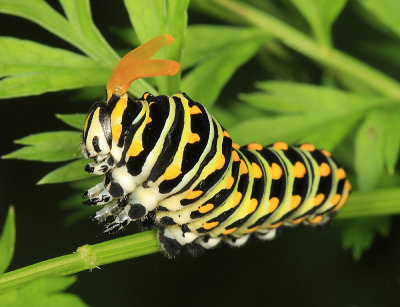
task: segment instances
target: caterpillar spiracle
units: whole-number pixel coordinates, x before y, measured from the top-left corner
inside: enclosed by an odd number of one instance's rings
[[[174,39],[168,35],[161,35],[131,51],[120,61],[107,84],[106,101],[93,106],[84,124],[81,148],[83,156],[95,159],[84,168],[91,174],[103,175],[104,180],[87,191],[84,196],[86,205],[103,205],[102,209],[95,213],[93,219],[103,223],[109,216],[114,220],[105,226],[104,233],[112,233],[125,227],[133,220],[150,220],[158,229],[158,239],[163,250],[170,256],[177,255],[185,244],[193,253],[213,247],[222,241],[234,246],[242,246],[252,235],[264,240],[274,238],[277,227],[302,224],[314,226],[326,224],[345,203],[351,191],[351,186],[344,170],[327,151],[317,149],[308,143],[292,147],[283,142],[278,142],[266,147],[256,143],[240,146],[232,142],[228,133],[206,108],[183,93],[156,96],[146,93],[139,99],[130,98],[126,93],[131,83],[136,79],[154,76],[175,75],[180,69],[179,63],[168,60],[150,60],[151,56],[162,47],[171,43]]]

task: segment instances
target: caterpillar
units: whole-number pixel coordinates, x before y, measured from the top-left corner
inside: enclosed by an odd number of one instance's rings
[[[105,102],[95,104],[90,111],[83,128],[81,149],[84,157],[94,159],[84,168],[87,172],[104,176],[104,180],[86,192],[84,204],[92,206],[103,206],[92,218],[100,223],[110,217],[113,221],[105,225],[103,233],[110,233],[123,229],[132,221],[137,220],[150,223],[158,228],[158,239],[162,249],[168,256],[176,256],[184,245],[194,254],[215,246],[222,241],[233,246],[241,246],[252,236],[265,240],[273,239],[278,227],[302,224],[317,226],[326,224],[345,203],[351,192],[351,186],[344,170],[326,150],[319,150],[309,143],[291,147],[281,141],[265,147],[255,142],[242,146],[233,143],[228,133],[216,119],[199,103],[194,101],[184,93],[178,93],[171,96],[145,94],[139,99],[128,98],[127,91],[133,80],[146,77],[175,75],[180,69],[179,63],[168,60],[154,60],[150,59],[156,51],[172,42],[173,38],[167,34],[155,38],[128,53],[116,67],[107,85]]]

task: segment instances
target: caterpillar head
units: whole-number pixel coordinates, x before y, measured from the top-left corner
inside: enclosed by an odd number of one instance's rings
[[[83,131],[83,138],[81,146],[81,150],[85,158],[95,158],[95,161],[102,161],[110,153],[112,145],[112,124],[110,119],[112,110],[116,107],[121,100],[117,99],[125,95],[131,83],[137,79],[155,76],[164,76],[177,74],[181,65],[175,61],[167,60],[154,60],[150,59],[159,49],[173,42],[173,37],[169,35],[162,35],[152,39],[144,44],[131,51],[123,57],[114,70],[107,84],[106,98],[107,104],[95,104],[86,119]],[[118,101],[111,106],[108,103],[113,95]]]

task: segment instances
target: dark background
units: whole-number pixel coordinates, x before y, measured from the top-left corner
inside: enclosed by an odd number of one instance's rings
[[[221,247],[207,252],[203,256],[194,258],[184,254],[171,261],[160,253],[104,266],[91,272],[87,271],[77,274],[79,280],[68,290],[77,294],[88,304],[94,306],[175,306],[179,305],[194,306],[218,305],[243,306],[398,306],[400,301],[400,245],[399,241],[400,229],[399,219],[393,218],[391,233],[387,238],[378,238],[371,249],[364,254],[360,261],[355,262],[350,252],[342,249],[340,237],[340,223],[336,222],[328,230],[320,231],[304,227],[285,229],[272,242],[260,242],[254,241],[239,249]],[[65,184],[36,186],[36,182],[48,172],[61,164],[56,164],[9,160],[0,160],[0,225],[2,225],[9,204],[14,204],[16,209],[17,239],[15,254],[10,270],[75,251],[81,245],[98,243],[109,238],[98,236],[100,228],[86,219],[68,227],[62,226],[66,212],[58,208],[58,203],[72,193],[71,188]],[[75,101],[72,97],[74,92],[67,91],[33,97],[1,101],[1,155],[19,148],[12,141],[26,135],[46,131],[70,129],[54,117],[55,113],[86,112],[93,101]],[[111,33],[110,26],[129,26],[129,19],[121,1],[92,1],[92,9],[95,22],[110,44],[116,48],[127,48]],[[0,15],[0,35],[10,35],[76,51],[73,47],[26,20],[6,15]],[[358,32],[376,34],[372,31],[359,31],[366,25],[347,7],[335,29],[336,44],[344,49]],[[239,70],[224,91],[221,99],[232,97],[238,92],[251,89],[254,81],[259,80],[257,60],[253,60]],[[189,14],[189,23],[217,23],[219,22],[192,10]],[[123,235],[132,233],[135,227],[129,227]],[[52,0],[52,5],[59,9],[57,2]],[[365,55],[356,53],[359,58]]]

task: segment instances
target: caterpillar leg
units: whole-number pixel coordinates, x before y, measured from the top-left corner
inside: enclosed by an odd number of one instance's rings
[[[88,190],[84,195],[85,198],[88,195],[94,195],[88,198],[90,199],[83,201],[84,206],[85,205],[94,206],[101,205],[105,204],[111,201],[113,198],[107,189],[103,189],[100,193],[95,193],[89,194],[90,192],[89,191],[93,189],[97,189],[97,185],[91,189]]]
[[[132,220],[129,216],[126,210],[128,206],[127,206],[115,217],[114,221],[106,225],[103,231],[103,234],[109,234],[114,233],[121,230],[127,226]]]
[[[90,198],[82,203],[90,206],[101,205],[105,204],[116,198],[122,198],[126,194],[124,190],[119,183],[114,180],[108,176],[107,176],[104,182],[102,182],[89,189],[88,191],[84,193],[83,198]]]
[[[181,251],[181,249],[182,245],[176,240],[171,232],[166,228],[159,228],[158,233],[158,241],[162,249],[166,254],[169,258],[173,258],[178,255]]]
[[[116,201],[112,201],[114,202],[109,203],[103,207],[103,208],[92,215],[91,219],[100,223],[105,221],[109,216],[117,216],[122,210],[122,209]]]
[[[208,236],[203,236],[196,240],[196,244],[197,243],[203,247],[203,248],[208,249],[214,248],[216,246],[221,242],[222,238],[212,238]]]
[[[87,172],[93,174],[102,175],[106,173],[115,167],[115,160],[110,156],[111,157],[106,157],[102,160],[100,162],[98,158],[93,162],[90,163],[86,165],[85,170]]]
[[[126,226],[132,221],[137,220],[145,216],[148,212],[144,206],[138,203],[135,203],[135,198],[128,196],[126,196],[121,198],[116,202],[107,205],[101,210],[96,213],[94,218],[100,221],[105,220],[106,217],[112,215],[116,216],[114,221],[106,226],[103,233],[113,233],[118,231],[122,229]]]
[[[273,240],[275,238],[276,234],[276,229],[274,229],[264,232],[257,232],[256,235],[260,240]]]
[[[104,182],[102,181],[94,186],[88,190],[83,194],[83,198],[91,198],[97,195],[102,191],[105,189],[104,184]]]
[[[164,227],[159,228],[158,236],[159,242],[162,248],[167,255],[171,257],[177,256],[180,252],[182,246],[190,244],[194,244],[196,239],[198,238],[198,235],[187,231],[183,231],[181,227],[176,225],[168,226],[164,228]]]
[[[251,236],[249,235],[245,235],[239,238],[236,238],[232,236],[228,236],[224,237],[224,242],[231,246],[235,247],[239,247],[245,244],[249,238]]]

